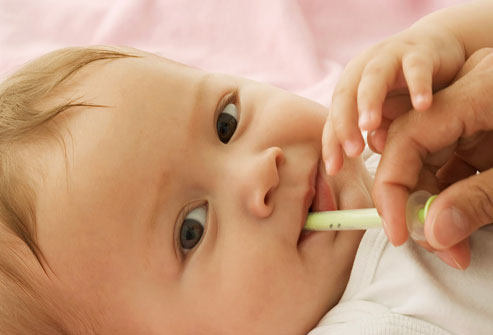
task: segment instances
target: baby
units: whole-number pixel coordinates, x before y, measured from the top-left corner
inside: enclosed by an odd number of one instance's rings
[[[301,233],[308,211],[369,207],[371,179],[360,158],[349,159],[336,177],[327,177],[321,159],[321,134],[328,109],[321,105],[270,86],[232,76],[208,73],[135,49],[96,47],[63,49],[40,58],[7,79],[0,88],[2,166],[0,272],[0,333],[11,334],[306,334],[340,298],[346,286],[361,236],[361,231]]]
[[[353,272],[344,298],[312,333],[334,332],[344,325],[340,320],[363,321],[365,308],[413,325],[411,316],[414,306],[405,285],[430,281],[430,272],[417,271],[433,263],[436,279],[447,281],[451,268],[434,263],[434,256],[414,246],[397,249],[390,247],[382,230],[366,233],[354,231],[305,233],[301,231],[310,209],[314,211],[370,207],[371,179],[360,157],[347,159],[340,173],[328,177],[321,159],[321,135],[327,111],[323,106],[264,84],[221,74],[211,74],[141,51],[126,48],[92,47],[59,50],[38,59],[8,79],[1,87],[2,184],[0,266],[0,331],[6,334],[305,334],[315,327],[324,314],[338,303]],[[411,285],[416,300],[423,316],[434,308],[425,297],[435,291],[424,285],[426,292]],[[395,312],[358,299],[358,294],[376,294],[401,308]],[[454,309],[457,303],[446,288],[435,292],[431,299],[448,297]],[[480,322],[485,315],[464,307],[465,318],[475,312]],[[484,294],[470,297],[471,305],[476,306],[478,297],[489,298]],[[369,256],[376,252],[386,256],[381,259]],[[373,277],[381,286],[367,285]],[[357,315],[347,313],[354,308],[360,311]],[[377,260],[385,265],[376,270]],[[459,290],[456,299],[465,299]]]
[[[410,241],[400,248],[392,248],[382,230],[303,233],[302,229],[309,211],[318,211],[372,207],[370,195],[372,180],[360,157],[345,158],[334,177],[327,173],[322,158],[322,133],[328,110],[319,104],[263,84],[223,74],[212,74],[134,49],[109,47],[63,49],[42,57],[17,72],[0,86],[0,148],[1,152],[0,233],[0,333],[13,334],[273,334],[384,333],[488,333],[493,315],[487,308],[493,298],[491,287],[493,240],[491,229],[482,231],[472,237],[473,252],[483,256],[474,258],[467,271],[456,271]]]

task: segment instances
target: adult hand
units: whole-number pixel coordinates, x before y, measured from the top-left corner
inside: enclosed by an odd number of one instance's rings
[[[444,187],[451,185],[441,192],[431,207],[425,222],[425,235],[430,247],[436,251],[440,258],[450,265],[463,269],[469,265],[470,259],[468,236],[478,228],[493,221],[493,49],[481,49],[469,58],[454,83],[434,95],[433,104],[429,110],[419,112],[413,110],[398,117],[390,126],[381,161],[376,174],[372,195],[376,206],[385,223],[385,230],[391,242],[395,245],[403,244],[408,238],[404,212],[409,192],[418,189],[427,189],[435,194]]]

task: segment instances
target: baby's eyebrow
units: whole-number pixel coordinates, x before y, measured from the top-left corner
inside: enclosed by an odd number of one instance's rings
[[[204,108],[206,100],[207,101],[210,94],[212,83],[214,79],[215,75],[211,73],[205,73],[200,79],[196,85],[196,89],[193,97],[194,101],[192,105],[191,117],[190,121],[186,127],[189,134],[195,134],[197,121],[201,122],[208,113],[204,113]]]
[[[201,106],[204,101],[205,100],[210,87],[213,80],[214,74],[210,73],[205,73],[199,81],[197,85],[197,89],[196,98],[194,106],[194,111],[196,111],[199,106]]]

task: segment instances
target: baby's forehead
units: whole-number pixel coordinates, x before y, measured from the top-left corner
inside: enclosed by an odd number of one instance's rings
[[[116,128],[124,128],[130,133],[144,129],[153,129],[156,123],[167,124],[171,121],[175,120],[174,116],[186,114],[196,109],[194,107],[199,98],[200,89],[208,73],[156,55],[136,50],[122,50],[134,57],[104,60],[92,63],[83,68],[70,79],[65,86],[59,98],[69,100],[75,99],[93,106],[79,108],[81,116],[74,116],[78,121],[68,123],[69,131],[83,120],[88,123],[106,124],[106,129],[101,130],[103,135]],[[80,140],[84,140],[87,136],[95,137],[95,126],[91,126],[94,131],[80,133]]]
[[[81,141],[96,135],[94,126],[93,131],[80,133],[73,138],[74,130],[82,119],[89,123],[105,124],[107,128],[121,127],[133,130],[132,126],[152,119],[146,117],[145,110],[159,110],[163,114],[170,102],[174,105],[173,100],[181,101],[181,103],[191,103],[190,99],[182,99],[193,94],[193,89],[188,90],[182,89],[200,77],[200,71],[166,58],[153,54],[130,48],[116,50],[132,56],[122,58],[98,60],[82,67],[53,89],[48,96],[36,103],[35,108],[41,110],[47,110],[68,104],[76,104],[80,103],[85,106],[71,108],[60,114],[57,120],[64,120],[61,130],[66,128],[69,132],[62,131],[63,139],[72,141],[79,137]],[[109,130],[102,130],[101,133],[107,134]]]
[[[187,81],[190,85],[206,72],[181,63],[153,54],[137,50],[130,55],[135,55],[135,57],[122,58],[114,60],[105,60],[93,66],[90,64],[87,69],[81,69],[81,73],[77,75],[76,81],[86,86],[85,89],[90,92],[119,92],[124,94],[133,92],[142,91],[142,88],[153,85],[163,85]],[[174,85],[169,85],[167,89],[174,89]]]
[[[41,110],[47,110],[68,104],[85,104],[108,107],[120,107],[124,105],[132,105],[136,109],[140,103],[147,103],[152,99],[179,90],[185,95],[185,91],[181,88],[186,86],[193,87],[195,82],[204,72],[166,58],[136,50],[121,50],[132,57],[98,60],[82,67],[50,91],[48,95],[35,103],[35,108]],[[186,91],[190,93],[191,89]]]

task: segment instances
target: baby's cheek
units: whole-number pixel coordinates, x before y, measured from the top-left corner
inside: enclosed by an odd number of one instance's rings
[[[267,321],[264,316],[272,314],[273,291],[270,285],[271,281],[269,271],[265,271],[247,264],[236,268],[242,267],[244,271],[239,271],[233,267],[230,268],[230,275],[226,282],[223,282],[220,295],[212,298],[221,304],[215,307],[216,312],[214,314],[216,315],[218,310],[221,310],[221,324],[225,327],[230,327],[226,333],[229,333],[238,326],[240,331],[242,326],[246,329],[250,329],[252,325],[261,323],[263,320]]]

